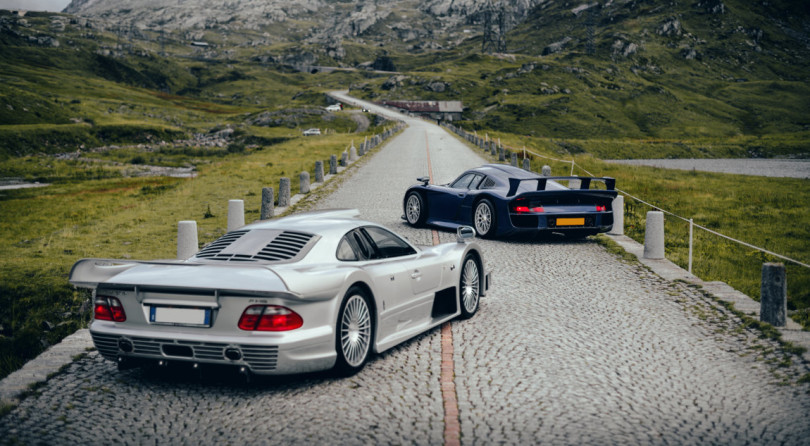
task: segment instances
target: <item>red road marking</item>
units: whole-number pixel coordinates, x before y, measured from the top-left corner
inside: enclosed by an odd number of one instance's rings
[[[441,334],[441,356],[442,354],[440,381],[444,412],[444,444],[448,446],[456,446],[460,445],[460,423],[457,396],[454,379],[454,355],[452,331],[450,323],[448,322],[442,325]],[[427,133],[425,131],[425,139],[428,169],[429,176],[431,185],[433,182],[433,175]],[[437,230],[432,230],[433,244],[438,245],[440,241]]]

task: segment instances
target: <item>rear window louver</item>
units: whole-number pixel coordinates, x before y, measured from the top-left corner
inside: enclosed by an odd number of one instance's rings
[[[311,239],[313,235],[286,231],[279,235],[274,239],[258,253],[252,257],[255,259],[271,261],[291,259],[297,255]]]
[[[248,232],[246,229],[241,231],[233,231],[226,234],[213,242],[197,253],[196,257],[201,258],[212,258],[216,256],[224,249],[231,245],[235,241]]]
[[[314,236],[310,234],[288,231],[281,232],[277,235],[259,251],[254,254],[236,253],[226,253],[222,252],[249,231],[233,231],[220,238],[199,252],[195,257],[200,258],[220,261],[239,262],[247,262],[266,261],[275,262],[293,259],[301,253]]]

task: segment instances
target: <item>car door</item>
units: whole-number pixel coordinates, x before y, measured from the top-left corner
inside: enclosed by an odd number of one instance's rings
[[[377,291],[386,294],[382,298],[384,305],[381,318],[396,332],[425,323],[429,318],[435,291],[441,281],[441,267],[424,259],[423,253],[419,251],[395,234],[383,228],[375,226],[366,226],[357,230],[362,236],[359,241],[368,244],[371,260],[366,268],[373,278]]]
[[[433,192],[428,198],[428,203],[430,210],[430,218],[446,222],[457,222],[461,206],[468,194],[470,186],[476,179],[480,180],[479,175],[473,172],[466,172],[449,184],[444,186],[438,186],[431,188]]]

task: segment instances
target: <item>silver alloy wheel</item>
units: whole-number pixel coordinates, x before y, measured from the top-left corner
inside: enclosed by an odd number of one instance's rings
[[[419,220],[422,211],[419,197],[415,194],[411,194],[408,198],[406,204],[406,218],[410,224],[416,224]]]
[[[465,309],[468,313],[472,313],[476,311],[479,300],[479,293],[480,287],[478,265],[476,261],[472,258],[468,258],[465,263],[462,272],[461,282],[462,286],[462,303]]]
[[[475,212],[475,217],[474,219],[476,232],[482,236],[488,234],[490,230],[492,222],[492,212],[488,204],[482,201],[477,206]]]
[[[341,318],[340,331],[342,352],[348,365],[352,367],[358,367],[365,361],[370,347],[371,333],[371,320],[368,306],[364,298],[359,295],[354,295],[349,298]]]

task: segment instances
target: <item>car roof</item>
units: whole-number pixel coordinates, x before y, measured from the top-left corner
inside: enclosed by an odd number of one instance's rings
[[[327,209],[300,213],[276,219],[258,221],[240,228],[244,230],[263,229],[272,229],[305,232],[328,238],[340,238],[348,231],[357,227],[369,225],[380,226],[374,223],[358,219],[360,212],[356,209]]]
[[[470,170],[503,179],[514,178],[522,179],[537,178],[539,175],[533,172],[529,171],[513,166],[505,164],[487,164]]]

